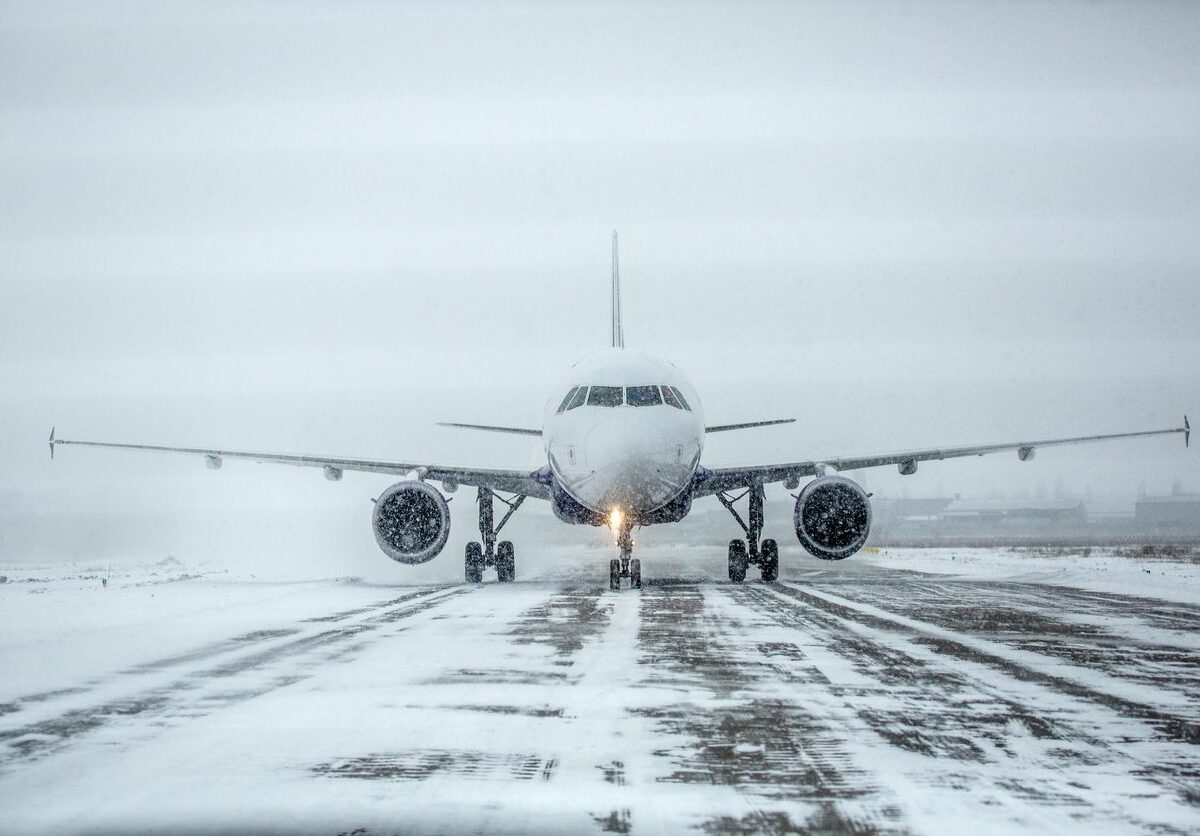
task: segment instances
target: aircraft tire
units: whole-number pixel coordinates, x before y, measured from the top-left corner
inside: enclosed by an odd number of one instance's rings
[[[640,559],[632,559],[629,564],[630,580],[631,589],[641,589],[642,585]]]
[[[512,583],[515,579],[515,550],[512,541],[501,541],[497,546],[497,558],[496,562],[498,581],[502,583]]]
[[[760,549],[760,562],[761,578],[763,582],[775,582],[778,578],[779,557],[777,542],[771,538],[762,542]]]
[[[730,540],[728,558],[728,571],[730,581],[734,583],[742,583],[745,578],[748,565],[748,559],[745,541],[738,539]]]
[[[481,543],[477,542],[469,542],[465,548],[465,581],[468,583],[481,583],[482,577],[484,562]]]
[[[610,584],[610,590],[615,591],[619,591],[621,587],[620,584],[621,579],[620,572],[620,562],[617,558],[610,560],[610,574],[609,578]]]

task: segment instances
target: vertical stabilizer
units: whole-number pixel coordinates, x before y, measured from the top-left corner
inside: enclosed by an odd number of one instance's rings
[[[612,300],[611,304],[612,332],[612,348],[624,348],[623,331],[621,315],[621,306],[618,249],[618,238],[617,233],[614,229],[612,237]]]

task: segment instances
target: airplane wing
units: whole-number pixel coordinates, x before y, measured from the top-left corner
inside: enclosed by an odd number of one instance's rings
[[[778,419],[759,421],[721,425],[705,426],[705,433],[712,433],[776,425],[795,422],[796,418],[787,418],[785,419]]]
[[[423,478],[458,485],[478,486],[543,499],[550,499],[549,489],[533,479],[529,471],[458,467],[427,464],[332,457],[225,450],[213,448],[190,448],[121,443],[85,441],[56,438],[53,428],[50,437],[51,458],[58,445],[70,445],[142,451],[180,453],[204,456],[210,467],[220,467],[224,459],[244,459],[260,463],[279,464],[324,468],[327,478],[340,479],[343,471],[351,471],[398,475],[407,475],[415,472]]]
[[[1033,441],[1024,441],[908,451],[856,457],[836,457],[789,463],[712,469],[707,472],[712,475],[697,484],[695,496],[705,496],[758,483],[776,482],[816,475],[826,467],[839,471],[853,470],[895,464],[903,474],[915,473],[918,462],[970,456],[979,456],[1002,451],[1015,450],[1022,461],[1032,458],[1036,448],[1180,433],[1184,433],[1186,445],[1190,436],[1190,426],[1185,415],[1182,427],[1156,430]]]
[[[439,422],[439,426],[470,429],[502,433],[536,436],[542,436],[542,431],[537,429],[522,428],[490,425],[481,425],[468,423],[446,422]]]

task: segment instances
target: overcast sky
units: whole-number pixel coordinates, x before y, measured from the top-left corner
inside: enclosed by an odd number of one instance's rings
[[[330,486],[308,471],[230,466],[213,475],[193,461],[68,449],[51,466],[43,445],[51,424],[70,437],[285,450],[519,467],[536,464],[536,441],[434,429],[437,419],[536,425],[549,390],[570,364],[607,341],[609,230],[621,230],[627,344],[670,356],[699,385],[712,423],[796,415],[797,425],[711,439],[708,464],[753,463],[914,447],[1177,426],[1184,411],[1200,414],[1200,3],[732,3],[728,4],[60,3],[0,3],[0,494],[8,509],[166,507],[201,518],[229,507],[312,505],[354,510],[368,544],[367,504],[387,480],[363,476]],[[1034,463],[987,459],[926,465],[916,477],[872,473],[875,489],[912,495],[1018,493],[1061,480],[1074,493],[1200,490],[1200,460],[1175,438],[1042,453]]]

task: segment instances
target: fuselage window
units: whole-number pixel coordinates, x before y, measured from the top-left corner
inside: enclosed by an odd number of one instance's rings
[[[577,392],[580,387],[573,387],[565,396],[556,412],[561,413],[567,409],[570,402]]]
[[[678,388],[671,385],[670,389],[676,397],[684,409],[691,412],[690,406]]]
[[[588,387],[584,386],[580,386],[576,390],[572,399],[566,408],[568,410],[574,409],[582,405],[587,397]]]
[[[636,386],[626,387],[625,393],[626,397],[626,403],[632,406],[645,406],[658,405],[662,403],[658,387],[653,385],[648,385],[644,386]]]
[[[622,405],[623,401],[623,391],[622,387],[601,386],[591,386],[587,401],[588,406],[598,406],[613,407]]]
[[[683,406],[677,398],[671,388],[665,385],[661,386],[662,396],[665,403],[671,406],[682,410]]]

